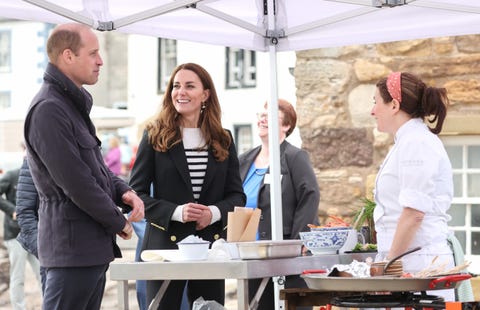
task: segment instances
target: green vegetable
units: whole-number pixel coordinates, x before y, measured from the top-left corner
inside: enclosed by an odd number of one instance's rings
[[[368,244],[357,243],[355,247],[353,248],[352,252],[367,252],[377,251],[377,244],[373,244],[367,243]]]
[[[367,198],[363,198],[362,200],[363,204],[364,204],[362,209],[355,215],[354,219],[354,223],[357,223],[356,227],[353,227],[358,231],[365,223],[370,221],[373,220],[373,215],[376,204],[375,202]]]

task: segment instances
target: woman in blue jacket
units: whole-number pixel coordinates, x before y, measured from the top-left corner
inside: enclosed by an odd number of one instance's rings
[[[283,239],[299,239],[299,232],[309,230],[307,224],[318,224],[318,212],[320,193],[316,177],[307,152],[292,145],[285,140],[295,129],[297,117],[294,107],[287,100],[279,99],[278,103],[279,109],[279,118],[278,123],[279,131],[281,178],[283,233]],[[246,207],[261,209],[262,213],[258,231],[258,240],[271,240],[271,212],[272,208],[270,198],[269,155],[268,116],[266,103],[264,109],[257,114],[258,119],[257,123],[259,136],[262,144],[243,154],[239,157],[240,167],[240,173],[247,198]],[[274,309],[273,288],[271,280],[260,300],[259,309]],[[287,277],[286,287],[293,287],[306,286],[304,280],[298,277]],[[260,282],[260,281],[254,280],[249,281],[249,294],[252,299]]]

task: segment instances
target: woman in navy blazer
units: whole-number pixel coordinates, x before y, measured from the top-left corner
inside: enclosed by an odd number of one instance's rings
[[[130,184],[143,200],[145,204],[145,216],[147,223],[142,250],[151,249],[177,249],[177,242],[192,234],[212,242],[220,238],[226,238],[227,214],[237,206],[244,206],[246,201],[239,173],[239,165],[234,143],[230,132],[222,128],[221,119],[221,109],[212,79],[206,70],[197,64],[187,63],[179,66],[175,69],[169,81],[160,112],[156,118],[148,124],[138,148],[137,157],[132,171]],[[194,300],[201,296],[206,300],[214,300],[224,305],[224,280],[190,280],[188,281],[172,281],[161,301],[159,309],[180,309],[182,293],[186,285],[190,308]],[[147,302],[150,303],[159,289],[162,281],[147,281]]]

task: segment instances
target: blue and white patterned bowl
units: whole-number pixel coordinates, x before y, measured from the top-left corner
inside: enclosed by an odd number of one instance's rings
[[[343,226],[334,226],[330,227],[314,227],[310,228],[310,231],[324,231],[341,230],[348,230],[352,229],[351,227]]]
[[[336,254],[339,249],[344,245],[349,233],[350,229],[316,229],[315,231],[305,232],[300,232],[300,237],[304,244],[314,255],[323,254]]]

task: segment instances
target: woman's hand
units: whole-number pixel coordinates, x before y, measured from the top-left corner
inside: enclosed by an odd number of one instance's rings
[[[188,203],[183,206],[183,214],[182,214],[184,222],[196,222],[196,229],[199,230],[203,229],[210,224],[212,218],[212,214],[209,207],[201,204],[193,203]]]

